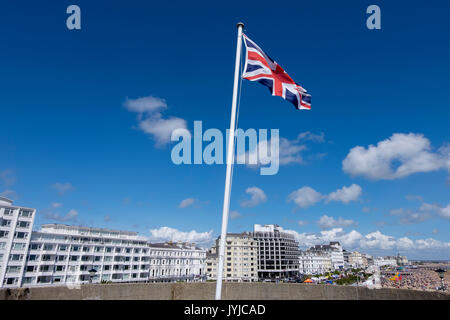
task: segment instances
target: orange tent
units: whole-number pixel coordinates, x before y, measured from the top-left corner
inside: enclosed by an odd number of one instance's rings
[[[307,279],[303,282],[306,283],[312,283],[314,282],[310,279]]]

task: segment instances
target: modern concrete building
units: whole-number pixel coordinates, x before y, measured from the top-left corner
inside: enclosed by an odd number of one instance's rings
[[[291,277],[299,276],[299,253],[300,255],[299,245],[292,234],[285,232],[279,225],[268,225],[262,226],[256,223],[252,234],[258,245],[258,279],[281,279]]]
[[[16,287],[21,284],[26,263],[27,251],[29,246],[36,209],[15,206],[13,205],[13,201],[4,197],[0,197],[0,286],[5,287]]]
[[[244,233],[228,233],[226,237],[226,242],[224,262],[224,269],[223,280],[229,282],[253,282],[258,281],[257,262],[258,264],[258,243],[250,233]],[[216,281],[217,277],[218,255],[220,235],[215,244],[207,254],[206,263],[206,267],[207,279]]]

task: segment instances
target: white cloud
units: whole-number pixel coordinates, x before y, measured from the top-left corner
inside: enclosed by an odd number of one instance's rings
[[[185,208],[191,206],[196,207],[194,208],[199,208],[203,205],[209,202],[207,201],[200,201],[199,199],[193,198],[187,198],[183,200],[182,200],[178,206],[178,208]]]
[[[298,206],[302,208],[306,208],[313,205],[322,200],[323,200],[327,203],[331,201],[336,201],[341,202],[346,204],[352,201],[356,201],[362,193],[362,189],[358,184],[353,184],[348,187],[343,187],[327,195],[323,195],[319,192],[308,186],[305,186],[299,189],[292,192],[288,197],[288,202],[292,201]]]
[[[339,201],[347,204],[351,201],[354,201],[358,199],[362,193],[362,189],[359,185],[355,184],[350,185],[352,186],[347,187],[343,187],[331,193],[326,197],[326,201],[328,202],[333,201]]]
[[[439,215],[443,218],[450,219],[450,202],[446,207],[440,208],[439,213]]]
[[[241,204],[242,207],[253,207],[267,201],[267,197],[263,190],[255,186],[256,187],[251,187],[247,188],[245,192],[251,196],[252,197],[248,200],[242,201]]]
[[[66,214],[62,216],[57,213],[47,213],[45,216],[47,219],[54,220],[62,222],[69,221],[76,221],[78,216],[78,212],[77,211],[72,209]]]
[[[343,171],[353,176],[362,176],[374,180],[386,179],[388,180],[405,177],[418,172],[428,172],[446,168],[450,171],[450,148],[446,146],[439,149],[439,152],[431,152],[431,142],[421,134],[408,133],[410,134],[395,133],[388,139],[378,142],[377,146],[369,145],[367,149],[361,146],[357,146],[352,148],[342,163]]]
[[[390,210],[390,215],[399,217],[400,224],[404,224],[419,223],[431,219],[435,215],[444,219],[450,219],[450,203],[443,207],[437,204],[433,204],[422,202],[420,207],[416,210],[406,209],[402,208],[394,209]],[[422,197],[416,199],[422,200]]]
[[[229,218],[233,220],[236,219],[240,218],[243,216],[237,211],[231,211],[229,215],[231,217]]]
[[[303,220],[299,220],[298,223],[298,225],[302,227],[303,226],[307,225],[309,223],[307,221]]]
[[[166,144],[170,142],[172,132],[176,129],[187,129],[186,121],[184,119],[173,117],[167,119],[163,119],[160,115],[145,119],[139,122],[139,128],[144,132],[153,136],[156,141],[158,145],[162,145]]]
[[[61,195],[65,194],[68,191],[74,190],[74,188],[71,183],[65,182],[67,183],[55,183],[52,187]]]
[[[330,230],[324,230],[319,233],[300,233],[294,230],[284,230],[293,235],[299,243],[301,248],[308,248],[317,244],[324,244],[333,241],[339,241],[344,248],[348,250],[357,250],[373,254],[388,255],[396,254],[400,251],[409,255],[414,255],[417,257],[426,256],[444,258],[445,256],[450,257],[450,242],[445,242],[430,238],[424,239],[413,240],[406,237],[398,238],[383,234],[379,231],[372,232],[364,235],[355,230],[345,233],[342,228],[334,228]]]
[[[51,203],[51,207],[54,208],[58,208],[62,206],[64,204],[60,203],[55,202]]]
[[[175,117],[163,118],[162,113],[163,110],[167,109],[167,104],[165,100],[157,97],[149,96],[135,99],[127,99],[124,103],[125,108],[130,111],[138,113],[137,122],[138,120],[138,128],[142,131],[152,136],[157,145],[164,145],[170,142],[172,132],[176,129],[187,129],[186,121],[183,119]]]
[[[325,135],[322,131],[320,134],[316,134],[309,132],[311,131],[305,131],[307,132],[300,133],[297,138],[298,141],[304,140],[306,141],[310,141],[318,143],[321,143],[325,141]]]
[[[212,238],[212,230],[208,232],[198,232],[194,230],[189,232],[185,232],[165,226],[158,229],[150,229],[151,240],[156,241],[178,241],[199,243],[199,244],[211,242]]]
[[[188,198],[183,200],[182,200],[178,206],[178,208],[185,208],[192,205],[196,202],[196,199],[192,198]]]
[[[399,223],[402,224],[409,224],[420,223],[430,219],[433,216],[428,212],[415,212],[409,209],[406,209],[400,208],[398,209],[394,209],[390,211],[390,215],[399,217]]]
[[[127,99],[123,105],[130,111],[140,113],[152,113],[159,110],[167,108],[167,104],[165,100],[160,98],[151,96],[144,97],[135,99]]]
[[[318,202],[322,199],[322,195],[310,187],[306,186],[292,192],[288,197],[288,202],[289,202],[293,201],[296,205],[302,208],[306,208]]]
[[[5,197],[11,200],[17,200],[19,197],[16,191],[9,189],[8,189],[1,192],[0,195],[1,196]]]
[[[0,171],[0,182],[6,187],[8,187],[14,185],[16,181],[16,178],[14,174],[14,171],[9,169],[7,170]]]
[[[338,227],[342,227],[355,226],[358,224],[355,221],[347,219],[342,219],[344,218],[340,217],[336,220],[335,218],[327,216],[328,215],[323,215],[317,222],[318,226],[322,229],[330,229]]]

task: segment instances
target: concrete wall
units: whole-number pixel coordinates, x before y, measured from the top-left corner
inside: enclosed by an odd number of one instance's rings
[[[25,288],[15,289],[0,289],[0,300],[18,299],[33,300],[93,300],[97,299],[108,300],[128,299],[149,300],[214,300],[215,283],[208,283],[165,283],[143,284],[115,284],[93,285],[83,285],[78,289],[70,289],[64,286],[58,287]],[[371,289],[346,286],[318,285],[311,284],[263,283],[224,283],[223,290],[223,299],[230,300],[301,300],[305,299],[316,300],[405,300],[450,300],[450,294],[400,289]]]

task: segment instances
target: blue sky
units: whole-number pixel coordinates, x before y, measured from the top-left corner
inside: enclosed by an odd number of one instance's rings
[[[286,2],[280,7],[269,3],[244,1],[151,3],[147,2],[76,1],[16,1],[2,4],[0,10],[1,49],[0,54],[0,98],[1,122],[0,193],[15,199],[17,204],[37,208],[36,225],[53,222],[132,230],[156,240],[180,238],[206,243],[219,235],[225,175],[225,165],[174,165],[169,156],[174,143],[158,143],[160,135],[139,129],[139,114],[126,108],[126,101],[150,96],[163,105],[157,115],[164,120],[178,118],[192,131],[194,120],[202,120],[204,129],[217,128],[224,131],[229,127],[237,21],[244,21],[246,33],[286,70],[290,76],[312,93],[312,111],[296,111],[290,103],[268,94],[267,89],[256,83],[243,81],[239,128],[278,128],[289,147],[299,147],[293,162],[281,166],[277,176],[261,176],[256,170],[240,165],[234,171],[231,210],[236,212],[229,223],[229,232],[251,230],[254,223],[275,223],[293,232],[304,246],[331,239],[338,239],[348,248],[376,254],[403,253],[415,258],[450,258],[449,123],[450,45],[446,38],[450,30],[447,18],[450,5],[442,1],[347,1],[343,4],[334,1]],[[66,9],[72,3],[81,7],[81,30],[67,30]],[[368,30],[366,9],[372,3],[381,7],[381,30]],[[253,191],[255,199],[250,206],[241,204],[250,199]]]

